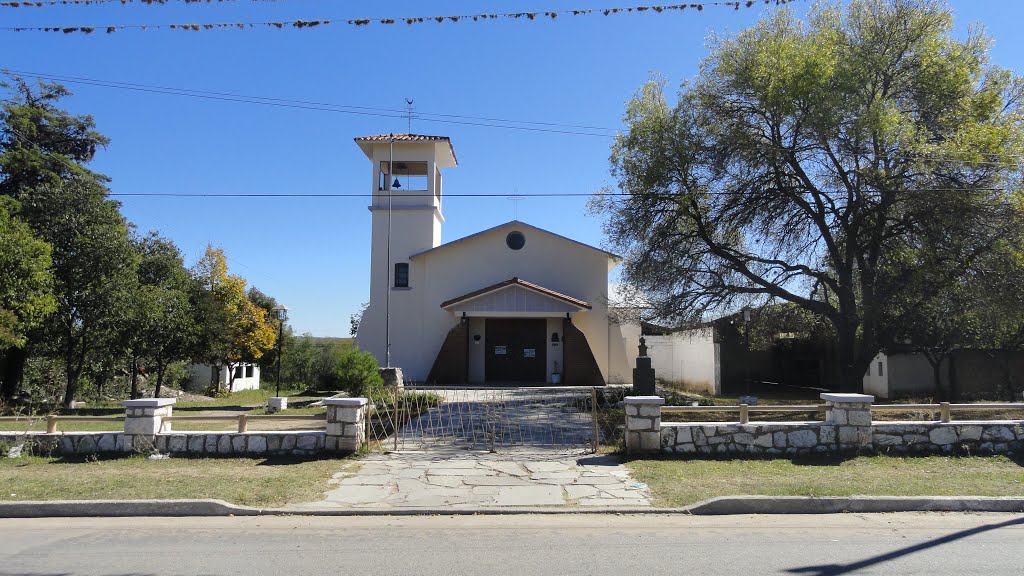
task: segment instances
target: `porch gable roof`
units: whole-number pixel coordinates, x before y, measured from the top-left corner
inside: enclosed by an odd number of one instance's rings
[[[562,305],[566,312],[575,312],[592,309],[592,305],[587,302],[521,279],[516,276],[508,280],[468,293],[441,303],[441,308],[450,310],[461,304],[468,305],[472,300],[477,304],[484,304],[483,308],[488,308],[487,304],[497,305],[499,302],[480,302],[483,298],[489,295],[495,296],[499,292],[511,290],[521,290],[542,296],[546,300],[554,301]],[[499,311],[516,311],[505,308]],[[550,312],[555,310],[544,310]]]

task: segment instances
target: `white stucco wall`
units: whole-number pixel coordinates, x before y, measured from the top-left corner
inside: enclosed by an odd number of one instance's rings
[[[410,289],[391,291],[391,350],[392,364],[401,367],[409,380],[425,380],[448,331],[458,322],[457,315],[441,308],[440,303],[515,277],[590,303],[593,309],[573,314],[573,323],[585,334],[603,375],[608,378],[609,341],[607,302],[608,273],[612,262],[607,254],[518,222],[510,222],[468,239],[446,245],[441,249],[410,259]],[[378,304],[382,296],[378,295],[368,308],[360,325],[358,340],[360,347],[375,354],[383,362],[384,323],[383,306]],[[482,379],[483,360],[472,357],[482,345],[473,345],[471,332],[470,380]],[[519,229],[526,237],[526,245],[520,250],[510,250],[505,242],[506,234]],[[552,317],[548,330],[548,380],[556,357],[549,340],[553,330],[561,331],[560,320]],[[470,327],[484,338],[482,323],[476,320]]]
[[[671,382],[684,384],[691,390],[713,395],[721,393],[719,346],[714,340],[714,329],[709,327],[674,333],[664,336],[645,336],[656,378]]]
[[[609,350],[608,355],[609,360],[608,379],[608,384],[632,384],[632,373],[638,353],[639,340],[641,335],[641,327],[639,323],[627,322],[617,322],[611,321],[608,327],[609,334],[608,341]]]

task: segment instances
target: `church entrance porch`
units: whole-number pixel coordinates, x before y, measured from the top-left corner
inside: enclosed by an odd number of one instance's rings
[[[491,385],[502,385],[518,383],[527,384],[542,384],[547,382],[547,323],[545,319],[509,318],[486,318],[485,323],[485,337],[484,360],[485,382]]]

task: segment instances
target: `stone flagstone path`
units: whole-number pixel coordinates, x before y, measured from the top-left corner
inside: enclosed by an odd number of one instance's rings
[[[631,479],[628,471],[616,457],[543,452],[520,452],[497,454],[463,451],[455,455],[433,452],[400,452],[372,456],[347,464],[329,481],[337,487],[326,493],[326,501],[307,504],[299,507],[374,508],[447,508],[573,506],[632,507],[650,505],[648,488]]]

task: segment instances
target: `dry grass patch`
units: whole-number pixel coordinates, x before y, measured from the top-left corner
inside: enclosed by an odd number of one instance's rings
[[[152,461],[142,455],[89,461],[39,457],[0,458],[0,501],[80,499],[85,500],[108,499],[163,499],[208,498],[221,499],[235,504],[264,507],[322,500],[324,492],[330,488],[326,481],[343,465],[342,459],[248,458],[213,459],[173,458]]]
[[[1024,496],[1024,464],[1003,456],[981,457],[922,457],[865,456],[850,459],[776,460],[637,460],[626,463],[636,480],[649,484],[656,506],[684,506],[719,496],[758,495],[777,496],[958,496]]]

